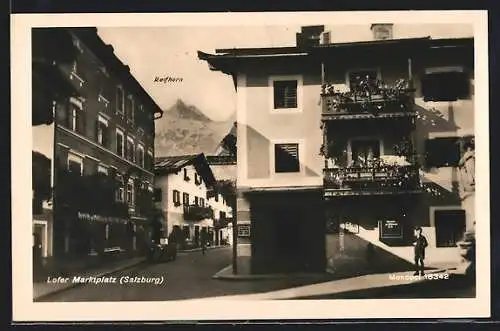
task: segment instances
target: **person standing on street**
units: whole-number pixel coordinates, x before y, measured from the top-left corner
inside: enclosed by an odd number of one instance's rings
[[[202,254],[205,255],[207,250],[207,236],[205,231],[202,231],[201,234],[201,242]]]
[[[414,250],[415,270],[414,276],[419,275],[424,276],[424,268],[425,250],[428,245],[427,239],[422,235],[422,228],[418,226],[415,230]]]

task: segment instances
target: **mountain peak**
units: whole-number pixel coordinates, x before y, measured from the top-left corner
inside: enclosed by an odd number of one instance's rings
[[[174,105],[167,110],[166,113],[172,116],[185,119],[189,119],[201,122],[211,122],[212,120],[202,113],[196,106],[192,105],[188,105],[181,99],[177,99]]]

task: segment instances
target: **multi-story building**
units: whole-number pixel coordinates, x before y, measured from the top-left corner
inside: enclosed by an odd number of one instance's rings
[[[73,44],[71,36],[62,29],[33,29],[32,40],[32,139],[33,146],[32,159],[32,176],[33,202],[32,206],[33,222],[33,254],[34,262],[41,262],[41,258],[51,257],[53,253],[53,204],[54,170],[54,142],[55,134],[54,111],[54,103],[63,102],[72,96],[77,95],[76,91],[67,78],[60,71],[58,66],[62,64],[70,65],[76,58],[77,51]]]
[[[237,169],[238,201],[237,205],[238,255],[249,257],[252,273],[305,270],[320,271],[335,264],[338,257],[349,255],[364,262],[367,247],[377,245],[390,255],[412,261],[413,228],[420,225],[430,244],[428,260],[444,256],[458,256],[455,244],[473,221],[466,216],[458,194],[458,164],[462,138],[474,135],[474,50],[472,37],[436,39],[425,36],[418,38],[394,37],[392,24],[376,24],[371,27],[374,40],[332,44],[328,39],[331,34],[322,26],[303,27],[297,35],[297,46],[291,47],[220,49],[214,54],[199,53],[199,58],[208,62],[211,68],[233,76],[237,92]],[[346,233],[350,233],[351,243],[346,244]]]
[[[150,220],[153,213],[153,201],[154,119],[161,117],[162,111],[131,74],[129,68],[114,55],[112,46],[105,44],[98,34],[96,28],[59,28],[46,31],[65,40],[64,48],[55,47],[52,52],[65,54],[70,48],[74,55],[66,61],[52,61],[51,70],[57,75],[48,76],[34,67],[38,78],[34,83],[50,87],[53,76],[71,88],[63,97],[46,103],[45,109],[55,117],[54,140],[54,202],[53,247],[54,255],[84,256],[114,251],[133,251],[139,249],[141,244],[148,241],[152,230]],[[34,45],[39,42],[37,32],[33,32]]]
[[[169,236],[172,232],[176,233],[176,238],[180,238],[180,245],[186,247],[199,247],[202,232],[206,233],[212,244],[214,237],[214,211],[208,201],[212,190],[215,184],[215,179],[203,153],[194,155],[188,155],[156,158],[155,165],[154,200],[163,215],[163,236]]]
[[[221,155],[206,156],[208,162],[217,182],[218,190],[214,190],[209,200],[214,212],[214,228],[216,232],[216,239],[215,244],[232,244],[232,236],[233,214],[236,207],[236,170],[237,164],[235,156],[229,156],[224,153]]]

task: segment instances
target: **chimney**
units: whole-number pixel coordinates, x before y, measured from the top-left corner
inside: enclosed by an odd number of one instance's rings
[[[372,32],[374,41],[375,40],[383,40],[392,39],[393,37],[393,24],[389,23],[380,23],[376,24],[372,24],[371,27]]]
[[[318,26],[307,26],[301,27],[301,32],[296,34],[296,46],[299,48],[306,48],[319,45],[320,43],[321,35],[325,28],[323,24]]]

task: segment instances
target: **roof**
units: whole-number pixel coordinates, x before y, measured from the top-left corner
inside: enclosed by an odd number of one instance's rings
[[[306,48],[298,47],[282,47],[260,48],[246,48],[216,49],[214,54],[210,54],[198,51],[198,59],[208,61],[211,70],[221,70],[226,73],[234,71],[233,65],[235,60],[248,59],[286,57],[292,57],[309,56],[314,54],[338,50],[369,49],[384,49],[387,47],[397,47],[401,49],[411,51],[411,47],[431,47],[429,48],[442,47],[473,46],[473,37],[465,38],[447,38],[433,39],[429,36],[417,38],[404,38],[366,41],[336,43],[322,44]]]
[[[114,73],[119,80],[129,89],[140,98],[144,105],[153,110],[154,113],[163,114],[163,110],[161,109],[130,72],[130,68],[121,62],[116,56],[111,45],[105,43],[100,37],[97,32],[97,28],[77,27],[79,28],[68,28],[68,31],[75,35],[79,39],[83,42],[106,67],[109,71]]]
[[[216,180],[207,160],[204,154],[202,153],[198,154],[182,155],[177,156],[159,157],[155,158],[154,171],[155,175],[159,176],[166,175],[179,172],[183,168],[190,165],[194,166],[196,170],[207,184],[211,185],[215,184]]]

